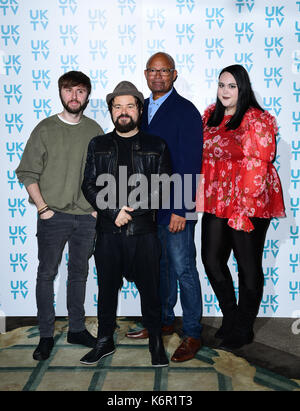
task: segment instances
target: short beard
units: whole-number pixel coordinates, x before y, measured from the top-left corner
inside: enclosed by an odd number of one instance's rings
[[[61,102],[66,111],[72,114],[79,114],[79,113],[84,111],[87,106],[89,102],[88,98],[83,105],[80,104],[78,108],[74,109],[72,109],[67,105],[69,104],[65,103],[61,97],[60,95]]]
[[[130,116],[126,115],[127,116],[122,115],[118,117],[114,123],[116,130],[122,133],[127,133],[133,130],[137,127],[139,123],[139,118],[137,122],[134,122],[132,118]],[[130,118],[130,122],[126,124],[123,124],[119,123],[119,118],[121,117],[125,117]]]

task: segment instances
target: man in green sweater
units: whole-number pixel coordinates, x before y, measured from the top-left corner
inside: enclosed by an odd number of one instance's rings
[[[91,90],[91,81],[84,73],[77,71],[71,71],[61,76],[58,81],[59,93],[63,108],[61,113],[42,120],[33,130],[25,148],[20,164],[16,171],[19,181],[24,184],[29,195],[29,201],[36,206],[38,214],[37,231],[39,264],[38,268],[36,288],[37,312],[40,334],[40,342],[33,354],[34,360],[44,360],[48,358],[54,345],[53,335],[55,318],[54,301],[54,281],[66,242],[69,246],[67,293],[67,305],[69,320],[68,342],[94,347],[96,340],[85,328],[85,316],[84,307],[86,284],[88,272],[88,262],[93,250],[95,237],[96,213],[86,200],[81,191],[81,187],[86,158],[87,146],[92,138],[103,133],[101,127],[93,120],[83,115],[83,111],[87,107]]]

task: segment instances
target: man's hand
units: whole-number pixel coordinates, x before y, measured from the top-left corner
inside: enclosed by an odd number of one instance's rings
[[[135,210],[131,207],[123,206],[117,217],[115,221],[115,225],[119,227],[120,227],[127,224],[128,222],[132,220],[132,218],[130,214],[126,213],[126,211],[127,211],[131,212]]]
[[[40,215],[40,219],[43,220],[49,219],[53,217],[54,213],[55,214],[53,210],[49,210]]]
[[[97,211],[93,211],[91,214],[96,220],[97,218]]]
[[[173,213],[172,213],[169,225],[169,231],[173,233],[179,232],[184,230],[185,228],[186,223],[186,219]]]

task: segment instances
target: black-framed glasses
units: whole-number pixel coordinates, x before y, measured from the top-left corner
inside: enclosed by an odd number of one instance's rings
[[[126,105],[114,104],[113,103],[112,108],[116,111],[120,111],[124,108],[129,111],[131,111],[135,109],[136,109],[137,105],[132,103]]]
[[[150,76],[154,76],[158,73],[165,77],[170,76],[170,74],[176,69],[164,68],[159,69],[151,68],[147,68],[146,71]]]

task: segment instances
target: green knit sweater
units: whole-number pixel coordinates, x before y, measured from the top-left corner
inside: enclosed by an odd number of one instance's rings
[[[38,183],[43,198],[51,209],[71,214],[87,214],[93,211],[90,205],[83,196],[81,189],[85,165],[87,149],[90,140],[94,137],[103,133],[101,127],[93,120],[85,116],[82,117],[80,123],[73,125],[68,124],[60,120],[56,114],[41,121],[32,132],[24,150],[21,161],[16,171],[17,176],[20,182],[27,186],[33,183]],[[32,202],[31,197],[28,201]]]

